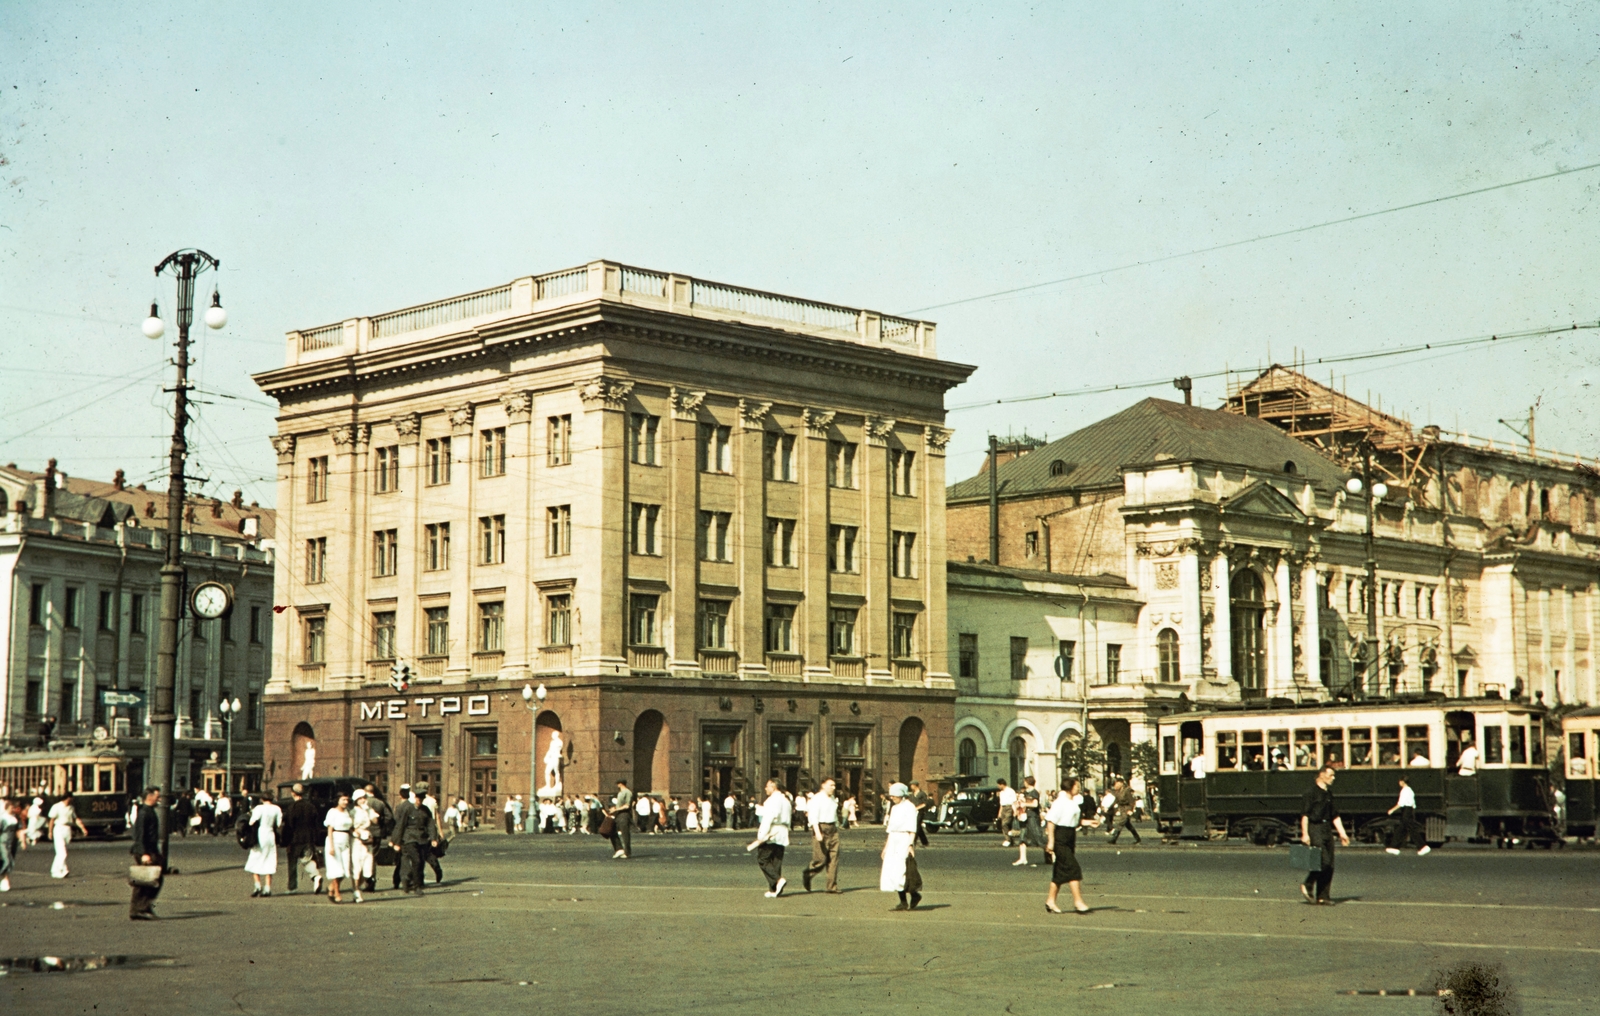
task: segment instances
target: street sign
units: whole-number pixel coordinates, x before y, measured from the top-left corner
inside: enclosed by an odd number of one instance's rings
[[[140,692],[122,692],[111,690],[104,690],[101,694],[103,704],[107,706],[144,706],[144,694]]]

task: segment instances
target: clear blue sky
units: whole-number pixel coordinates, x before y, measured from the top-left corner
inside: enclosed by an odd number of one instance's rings
[[[0,459],[38,468],[53,455],[74,475],[160,479],[169,424],[158,382],[168,349],[138,333],[152,296],[170,308],[174,287],[149,271],[171,249],[196,245],[219,257],[230,328],[201,342],[198,371],[208,401],[192,434],[207,492],[272,502],[271,411],[247,376],[281,363],[284,331],[441,297],[601,257],[897,313],[1600,161],[1600,7],[1576,4],[1364,3],[929,5],[550,5],[187,5],[0,4],[0,243]],[[941,355],[980,367],[950,404],[1270,362],[1600,318],[1600,170],[939,311]],[[1540,402],[1540,444],[1589,456],[1600,453],[1595,332],[1477,352],[1358,365],[1341,384],[1415,420],[1510,438],[1496,422]],[[975,472],[988,430],[1061,435],[1167,388],[953,412],[952,479]],[[1214,406],[1225,390],[1221,379],[1197,385],[1198,400]]]

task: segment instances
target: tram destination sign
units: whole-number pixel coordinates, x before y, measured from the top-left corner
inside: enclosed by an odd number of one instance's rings
[[[128,706],[143,707],[145,700],[144,692],[126,692],[111,690],[103,690],[101,694],[102,703],[107,706]]]

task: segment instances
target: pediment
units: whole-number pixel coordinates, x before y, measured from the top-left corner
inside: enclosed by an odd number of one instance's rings
[[[1226,514],[1251,515],[1298,522],[1305,522],[1307,517],[1292,500],[1264,480],[1258,480],[1221,504],[1220,511]]]

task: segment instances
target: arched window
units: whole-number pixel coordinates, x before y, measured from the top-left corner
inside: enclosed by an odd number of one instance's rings
[[[1179,634],[1170,627],[1161,629],[1157,636],[1158,666],[1158,680],[1164,683],[1178,683],[1180,678]]]
[[[1012,787],[1020,787],[1024,778],[1032,773],[1029,763],[1027,741],[1022,737],[1018,736],[1012,738],[1009,744],[1010,782]]]
[[[1230,584],[1232,652],[1234,677],[1246,697],[1256,697],[1262,694],[1266,681],[1266,648],[1264,635],[1265,593],[1263,580],[1253,569],[1244,568],[1233,577]]]
[[[963,737],[958,747],[958,774],[965,776],[979,775],[977,768],[977,762],[978,750],[976,742],[970,737]]]
[[[1065,461],[1057,459],[1052,461],[1049,468],[1051,477],[1056,477],[1064,476],[1067,471]]]

